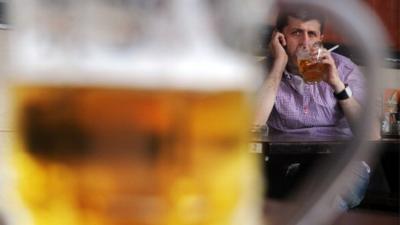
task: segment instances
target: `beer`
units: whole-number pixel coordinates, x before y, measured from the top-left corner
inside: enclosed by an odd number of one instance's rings
[[[224,46],[212,29],[208,5],[202,1],[166,1],[161,5],[142,0],[116,1],[80,1],[16,0],[14,7],[16,17],[11,71],[15,109],[16,135],[12,152],[18,178],[16,182],[21,202],[19,209],[13,212],[27,212],[28,222],[16,221],[15,225],[246,225],[259,225],[260,192],[262,184],[258,180],[258,165],[249,153],[247,140],[251,108],[249,90],[255,87],[255,79],[259,72],[251,62]]]
[[[318,82],[322,81],[323,77],[327,72],[329,66],[325,64],[312,62],[310,59],[302,59],[298,61],[299,71],[302,76],[303,76],[303,80],[308,83],[311,83]]]
[[[257,164],[247,150],[247,128],[250,112],[249,102],[243,91],[222,89],[213,91],[131,88],[90,86],[27,85],[18,87],[14,90],[17,132],[13,154],[18,176],[17,182],[23,205],[28,210],[32,225],[179,225],[239,224],[254,221],[254,215],[245,214],[251,205],[256,209],[260,186],[257,175]]]

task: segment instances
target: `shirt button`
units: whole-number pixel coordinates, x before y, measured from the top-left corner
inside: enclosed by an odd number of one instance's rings
[[[308,114],[309,110],[307,106],[304,106],[303,108],[303,112],[306,114]]]

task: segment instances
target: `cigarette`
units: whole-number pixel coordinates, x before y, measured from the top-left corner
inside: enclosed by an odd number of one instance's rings
[[[339,47],[339,45],[335,45],[335,46],[331,48],[328,50],[326,51],[331,52],[333,51]]]

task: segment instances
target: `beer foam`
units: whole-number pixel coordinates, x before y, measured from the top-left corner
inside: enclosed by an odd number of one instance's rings
[[[49,57],[38,57],[33,51],[20,53],[14,58],[17,82],[22,82],[46,84],[120,86],[152,88],[167,88],[209,90],[222,89],[253,89],[261,70],[253,64],[249,60],[234,54],[230,54],[223,50],[195,51],[167,52],[138,50],[135,54],[130,53],[124,54],[118,51],[115,55],[94,50],[87,54],[80,57],[63,54],[54,54]]]

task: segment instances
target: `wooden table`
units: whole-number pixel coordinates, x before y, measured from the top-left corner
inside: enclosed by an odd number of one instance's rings
[[[330,222],[326,221],[326,225],[389,225],[400,225],[400,219],[399,214],[394,213],[390,212],[384,212],[380,211],[356,209],[357,210],[351,210],[347,212],[342,213],[338,215]],[[285,204],[281,202],[274,200],[267,200],[265,203],[264,212],[264,216],[265,224],[272,225],[285,225],[283,221],[287,218],[294,215],[290,215]]]

